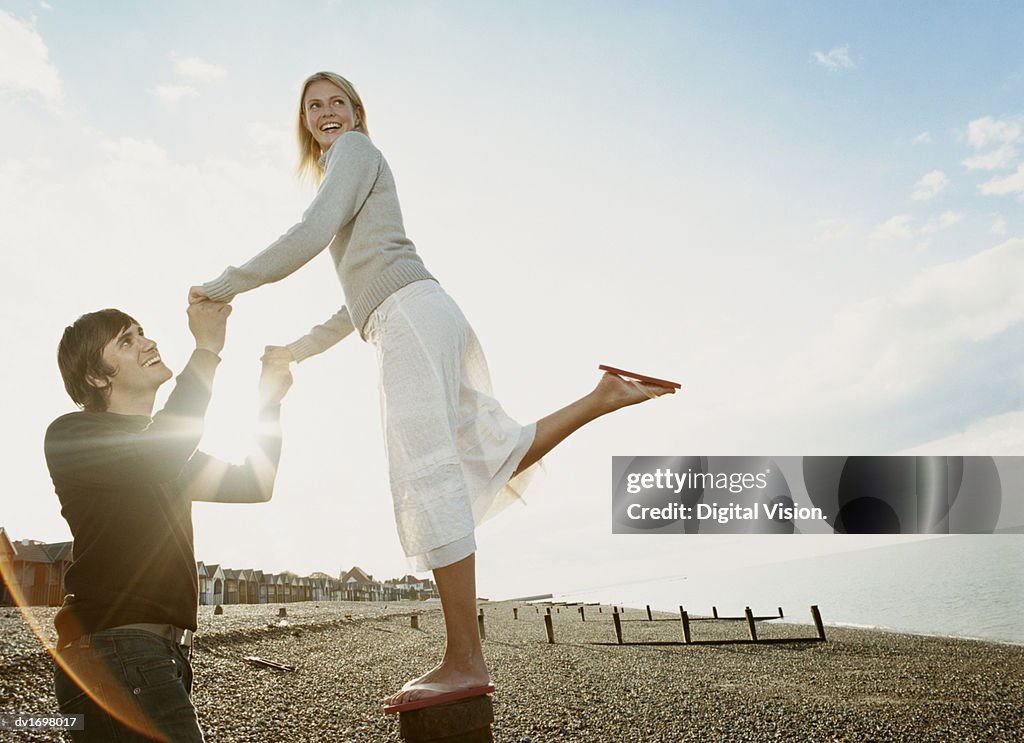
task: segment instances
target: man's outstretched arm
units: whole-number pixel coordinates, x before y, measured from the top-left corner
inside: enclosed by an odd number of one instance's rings
[[[269,501],[272,496],[281,450],[280,404],[292,383],[292,376],[287,363],[269,349],[262,359],[263,364],[260,379],[260,404],[259,427],[253,450],[242,464],[234,465],[215,458],[201,451],[195,453],[187,466],[185,496],[194,501],[232,503],[253,503]]]

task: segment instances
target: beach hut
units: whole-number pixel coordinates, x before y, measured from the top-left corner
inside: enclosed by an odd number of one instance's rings
[[[19,590],[26,605],[43,606],[60,606],[65,593],[64,577],[72,562],[72,542],[46,543],[28,539],[11,542],[4,532],[2,552],[4,561],[5,596],[12,598]],[[13,584],[9,588],[5,581],[9,581]]]
[[[218,564],[205,565],[209,589],[206,594],[200,593],[200,603],[206,605],[217,605],[225,603],[225,587],[224,589],[225,577],[222,567]]]

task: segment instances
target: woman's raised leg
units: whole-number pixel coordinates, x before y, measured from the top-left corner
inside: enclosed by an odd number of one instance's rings
[[[517,474],[534,464],[570,435],[584,425],[604,415],[619,409],[667,394],[676,392],[672,388],[630,381],[611,373],[605,373],[594,390],[571,404],[537,421],[534,441],[516,470]]]

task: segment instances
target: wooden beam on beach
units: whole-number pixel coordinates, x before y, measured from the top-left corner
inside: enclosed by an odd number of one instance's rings
[[[755,622],[752,612],[749,606],[744,608],[750,637],[752,642],[757,642],[757,634]]]
[[[408,712],[399,713],[400,737],[409,743],[427,743],[455,741],[462,743],[494,743],[491,725],[494,719],[492,702],[490,696],[479,696],[453,702],[424,708]]]
[[[679,608],[681,626],[684,643],[689,644],[691,640],[689,622],[688,614],[681,605]]]
[[[713,614],[713,618],[717,619],[718,617],[718,611],[716,605],[712,607]]]
[[[411,620],[411,629],[419,629],[419,616],[417,613],[413,613],[410,618]]]
[[[546,632],[549,644],[554,644],[553,620],[550,614],[545,614],[544,619]]]
[[[817,631],[818,638],[822,641],[827,641],[823,624],[817,604],[810,607],[811,614]]]
[[[513,607],[513,616],[514,620],[518,620],[518,609],[517,607]]]
[[[480,608],[478,616],[478,628],[481,641],[486,639],[486,634],[484,622],[484,612],[483,608]]]
[[[586,621],[584,607],[583,605],[579,606],[579,612],[581,619],[582,623]]]
[[[623,644],[622,632],[620,615],[616,612],[613,616],[613,621],[616,634],[617,642],[619,645]]]
[[[646,608],[648,621],[652,621],[653,617],[652,618],[652,613],[650,605],[646,605]]]

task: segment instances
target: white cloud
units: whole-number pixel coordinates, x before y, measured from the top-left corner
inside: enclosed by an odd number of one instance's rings
[[[1019,456],[1024,449],[1024,411],[1014,411],[993,416],[973,423],[960,432],[941,438],[929,441],[897,453],[903,455],[938,455],[955,454],[961,456]]]
[[[931,143],[932,139],[929,131],[924,131],[919,134],[912,140],[912,144],[924,144]]]
[[[1019,193],[1024,195],[1024,164],[1020,164],[1014,174],[999,178],[995,178],[979,186],[980,193],[990,195],[1006,195],[1014,193]]]
[[[1021,135],[1020,121],[1005,118],[995,119],[989,116],[973,120],[968,125],[968,138],[971,145],[978,149],[993,144],[1007,144],[1018,140]]]
[[[226,69],[214,64],[205,61],[197,57],[180,57],[172,54],[172,60],[175,73],[181,76],[200,82],[206,83],[218,80],[226,77],[227,73]]]
[[[827,380],[856,406],[868,398],[883,407],[942,382],[951,358],[957,358],[960,350],[1024,323],[1024,239],[1013,239],[968,258],[928,268],[899,291],[850,306],[838,314],[825,342],[826,348],[815,348],[816,366],[803,378]],[[851,359],[859,359],[863,362],[851,364]]]
[[[816,234],[812,242],[819,245],[832,244],[841,241],[850,237],[853,232],[853,228],[848,220],[840,218],[829,218],[820,220],[815,224]]]
[[[1018,153],[1017,149],[1010,144],[1005,144],[1000,147],[983,154],[966,159],[961,163],[970,170],[997,170],[1011,167]]]
[[[21,92],[37,93],[50,100],[58,99],[62,90],[58,71],[48,59],[48,50],[43,40],[33,25],[22,22],[0,10],[0,90],[5,89]]]
[[[196,89],[188,85],[157,85],[152,90],[153,94],[161,100],[173,103],[185,98],[196,96],[198,93]]]
[[[831,71],[854,68],[855,64],[849,54],[848,45],[831,49],[827,54],[820,51],[813,52],[814,58],[822,65]]]
[[[871,241],[876,242],[896,240],[906,240],[913,238],[913,233],[910,227],[911,216],[907,215],[898,215],[892,217],[875,228],[870,237]]]
[[[1001,216],[997,216],[990,227],[990,233],[998,235],[1005,235],[1007,232],[1006,220]]]
[[[947,229],[963,220],[963,214],[950,211],[942,213],[939,218],[930,222],[921,229],[922,234],[932,234]]]
[[[934,170],[923,176],[915,185],[915,189],[912,195],[913,200],[928,200],[932,198],[948,186],[949,180],[945,174],[938,170]]]

